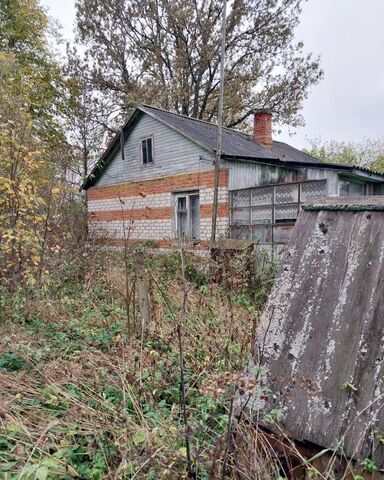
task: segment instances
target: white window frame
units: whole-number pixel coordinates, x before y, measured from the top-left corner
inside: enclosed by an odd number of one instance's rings
[[[179,226],[178,211],[179,213],[178,204],[178,198],[186,198],[187,225],[187,232],[185,238],[192,240],[200,240],[201,235],[200,232],[200,194],[198,190],[194,191],[180,192],[174,193],[174,217],[175,233],[177,237],[181,236],[179,232]],[[197,196],[199,201],[199,236],[194,239],[191,235],[193,229],[192,226],[192,214],[191,197]]]
[[[150,166],[154,164],[154,140],[153,136],[147,136],[140,139],[140,151],[141,163],[142,167],[145,167]],[[143,142],[148,140],[151,140],[151,145],[152,161],[150,162],[144,163],[143,150]]]

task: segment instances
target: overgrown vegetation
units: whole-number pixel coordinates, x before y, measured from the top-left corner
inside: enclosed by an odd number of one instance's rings
[[[1,297],[2,333],[0,344],[1,423],[0,438],[0,478],[184,478],[187,473],[185,433],[180,400],[180,354],[177,329],[182,328],[183,364],[191,466],[195,478],[208,478],[214,471],[221,472],[225,450],[231,400],[238,387],[253,389],[254,384],[247,385],[243,373],[251,346],[252,331],[262,305],[252,301],[255,295],[246,277],[232,293],[212,281],[206,261],[185,257],[187,298],[182,324],[180,317],[184,294],[179,253],[146,258],[146,274],[150,276],[151,319],[143,334],[136,302],[132,302],[131,311],[135,327],[133,336],[127,335],[127,316],[125,306],[125,273],[119,253],[108,255],[92,252],[73,262],[63,262],[61,270],[44,277],[41,289],[35,290],[23,285],[12,296],[3,288]],[[261,288],[268,292],[273,273],[264,271],[259,279]],[[131,287],[135,288],[135,273],[132,265],[128,272]],[[228,465],[227,469],[241,469],[241,465]]]
[[[337,453],[326,450],[314,453],[302,451],[282,433],[278,437],[258,428],[255,419],[276,429],[283,411],[253,411],[248,399],[258,389],[257,397],[268,396],[271,392],[259,381],[264,372],[255,365],[254,375],[245,375],[245,368],[253,351],[253,335],[265,300],[274,278],[274,266],[269,262],[261,269],[261,259],[255,258],[259,267],[256,274],[248,268],[250,257],[244,254],[233,258],[226,266],[176,250],[168,254],[154,255],[145,250],[131,248],[125,263],[120,252],[86,250],[61,259],[59,268],[43,275],[39,289],[25,283],[13,291],[3,284],[0,293],[0,320],[2,327],[0,348],[0,479],[170,479],[193,478],[199,479],[280,480],[291,478],[336,479],[359,478],[360,473],[351,473],[352,463],[342,457],[342,442]],[[148,277],[151,316],[148,323],[143,323],[138,302],[138,275]],[[355,472],[375,472],[378,468],[371,459],[365,459]],[[144,269],[137,271],[136,255],[143,259]],[[377,432],[377,439],[381,442],[381,432]]]

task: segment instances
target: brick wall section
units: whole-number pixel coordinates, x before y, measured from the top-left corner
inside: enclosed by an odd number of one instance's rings
[[[198,172],[169,176],[156,179],[139,182],[132,182],[100,187],[95,186],[88,189],[87,194],[88,201],[103,199],[107,198],[120,197],[144,196],[152,194],[171,192],[187,189],[213,188],[214,171],[213,171]],[[228,170],[222,168],[220,176],[219,187],[228,187]]]
[[[117,244],[127,237],[130,241],[141,240],[159,241],[162,249],[167,247],[175,237],[174,228],[174,198],[172,194],[190,190],[198,190],[200,197],[200,217],[201,245],[205,245],[210,238],[211,226],[214,174],[214,170],[206,172],[181,174],[146,181],[126,183],[100,187],[92,187],[87,190],[89,231],[93,237],[106,237]],[[219,185],[219,197],[217,231],[217,236],[227,236],[229,222],[228,171],[222,168]]]
[[[265,110],[261,110],[254,113],[254,123],[253,134],[255,141],[269,148],[272,147],[272,128],[271,124],[272,120],[272,116],[271,113]]]

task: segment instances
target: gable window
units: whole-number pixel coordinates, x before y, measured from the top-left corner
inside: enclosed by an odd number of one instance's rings
[[[192,239],[200,239],[200,213],[199,196],[198,192],[192,192],[188,193],[175,194],[175,223],[177,236]]]
[[[147,137],[149,138],[142,139],[141,142],[141,150],[142,164],[145,165],[152,164],[153,162],[153,141],[152,137]]]

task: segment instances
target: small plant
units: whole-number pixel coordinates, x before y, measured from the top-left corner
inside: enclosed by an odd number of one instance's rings
[[[365,469],[364,470],[370,473],[374,473],[374,472],[378,471],[378,467],[374,461],[368,458],[366,458],[361,462],[361,466]]]
[[[283,417],[283,413],[282,409],[272,409],[268,414],[264,416],[264,420],[267,422],[272,423],[277,423],[281,421]]]
[[[23,369],[27,367],[27,365],[23,358],[15,352],[4,352],[0,357],[0,368],[3,368],[9,371],[17,371]]]
[[[358,391],[357,387],[352,383],[348,381],[343,384],[342,383],[341,389],[344,390],[355,392]]]
[[[380,443],[384,445],[384,432],[376,428],[375,428],[373,432],[375,437],[379,442]]]

